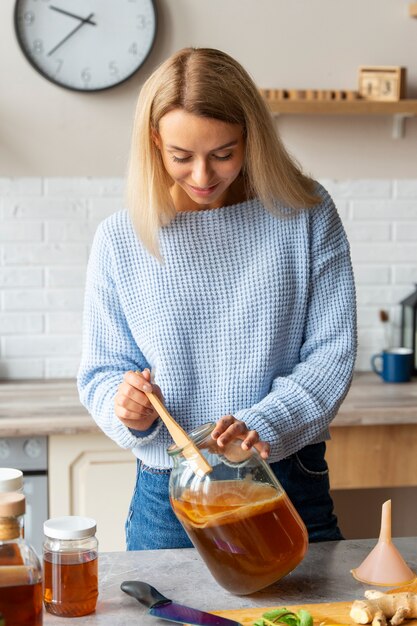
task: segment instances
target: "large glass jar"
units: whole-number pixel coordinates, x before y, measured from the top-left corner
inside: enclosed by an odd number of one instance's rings
[[[238,595],[253,593],[277,581],[294,569],[305,556],[308,545],[308,536],[306,527],[274,474],[255,449],[247,451],[241,449],[241,440],[234,440],[222,449],[211,436],[215,423],[207,423],[190,433],[190,437],[212,467],[212,471],[202,476],[194,471],[195,466],[189,454],[184,455],[184,450],[174,446],[167,450],[174,464],[170,479],[170,499],[173,510],[216,581],[227,590]]]

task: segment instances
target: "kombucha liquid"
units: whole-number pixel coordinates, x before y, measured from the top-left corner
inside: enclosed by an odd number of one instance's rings
[[[86,615],[95,611],[98,594],[98,561],[96,553],[58,553],[44,552],[44,603],[47,611],[56,615],[68,617],[76,617]]]
[[[276,489],[271,485],[242,481],[219,481],[211,483],[207,492],[203,494],[193,494],[186,489],[179,500],[172,499],[171,503],[175,513],[183,525],[192,542],[204,560],[214,578],[223,587],[233,593],[240,594],[249,594],[265,587],[280,579],[294,569],[304,557],[308,544],[308,536],[304,525],[286,494],[277,495]]]

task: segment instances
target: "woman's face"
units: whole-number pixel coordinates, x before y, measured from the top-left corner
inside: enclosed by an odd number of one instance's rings
[[[177,210],[211,209],[231,204],[242,199],[243,187],[241,180],[236,181],[242,168],[244,159],[244,140],[241,126],[195,115],[180,109],[175,109],[163,116],[159,124],[159,132],[155,133],[154,140],[161,153],[166,170],[174,182],[171,192]]]

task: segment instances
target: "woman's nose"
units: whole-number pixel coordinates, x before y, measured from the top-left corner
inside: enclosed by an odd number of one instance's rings
[[[193,170],[193,178],[196,185],[203,188],[210,185],[211,179],[211,169],[209,163],[204,159],[200,159],[195,162]]]

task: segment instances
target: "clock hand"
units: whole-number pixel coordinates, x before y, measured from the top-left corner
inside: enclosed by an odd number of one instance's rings
[[[87,22],[88,24],[92,16],[93,17],[94,13],[92,13],[86,18],[81,20],[79,24],[67,35],[52,49],[48,52],[47,56],[49,56],[52,54],[66,41]]]
[[[88,23],[92,25],[96,25],[96,22],[91,21],[88,17],[85,21],[82,17],[67,11],[59,8],[55,6],[49,5],[49,8],[65,15],[67,15],[75,18],[83,22]]]

